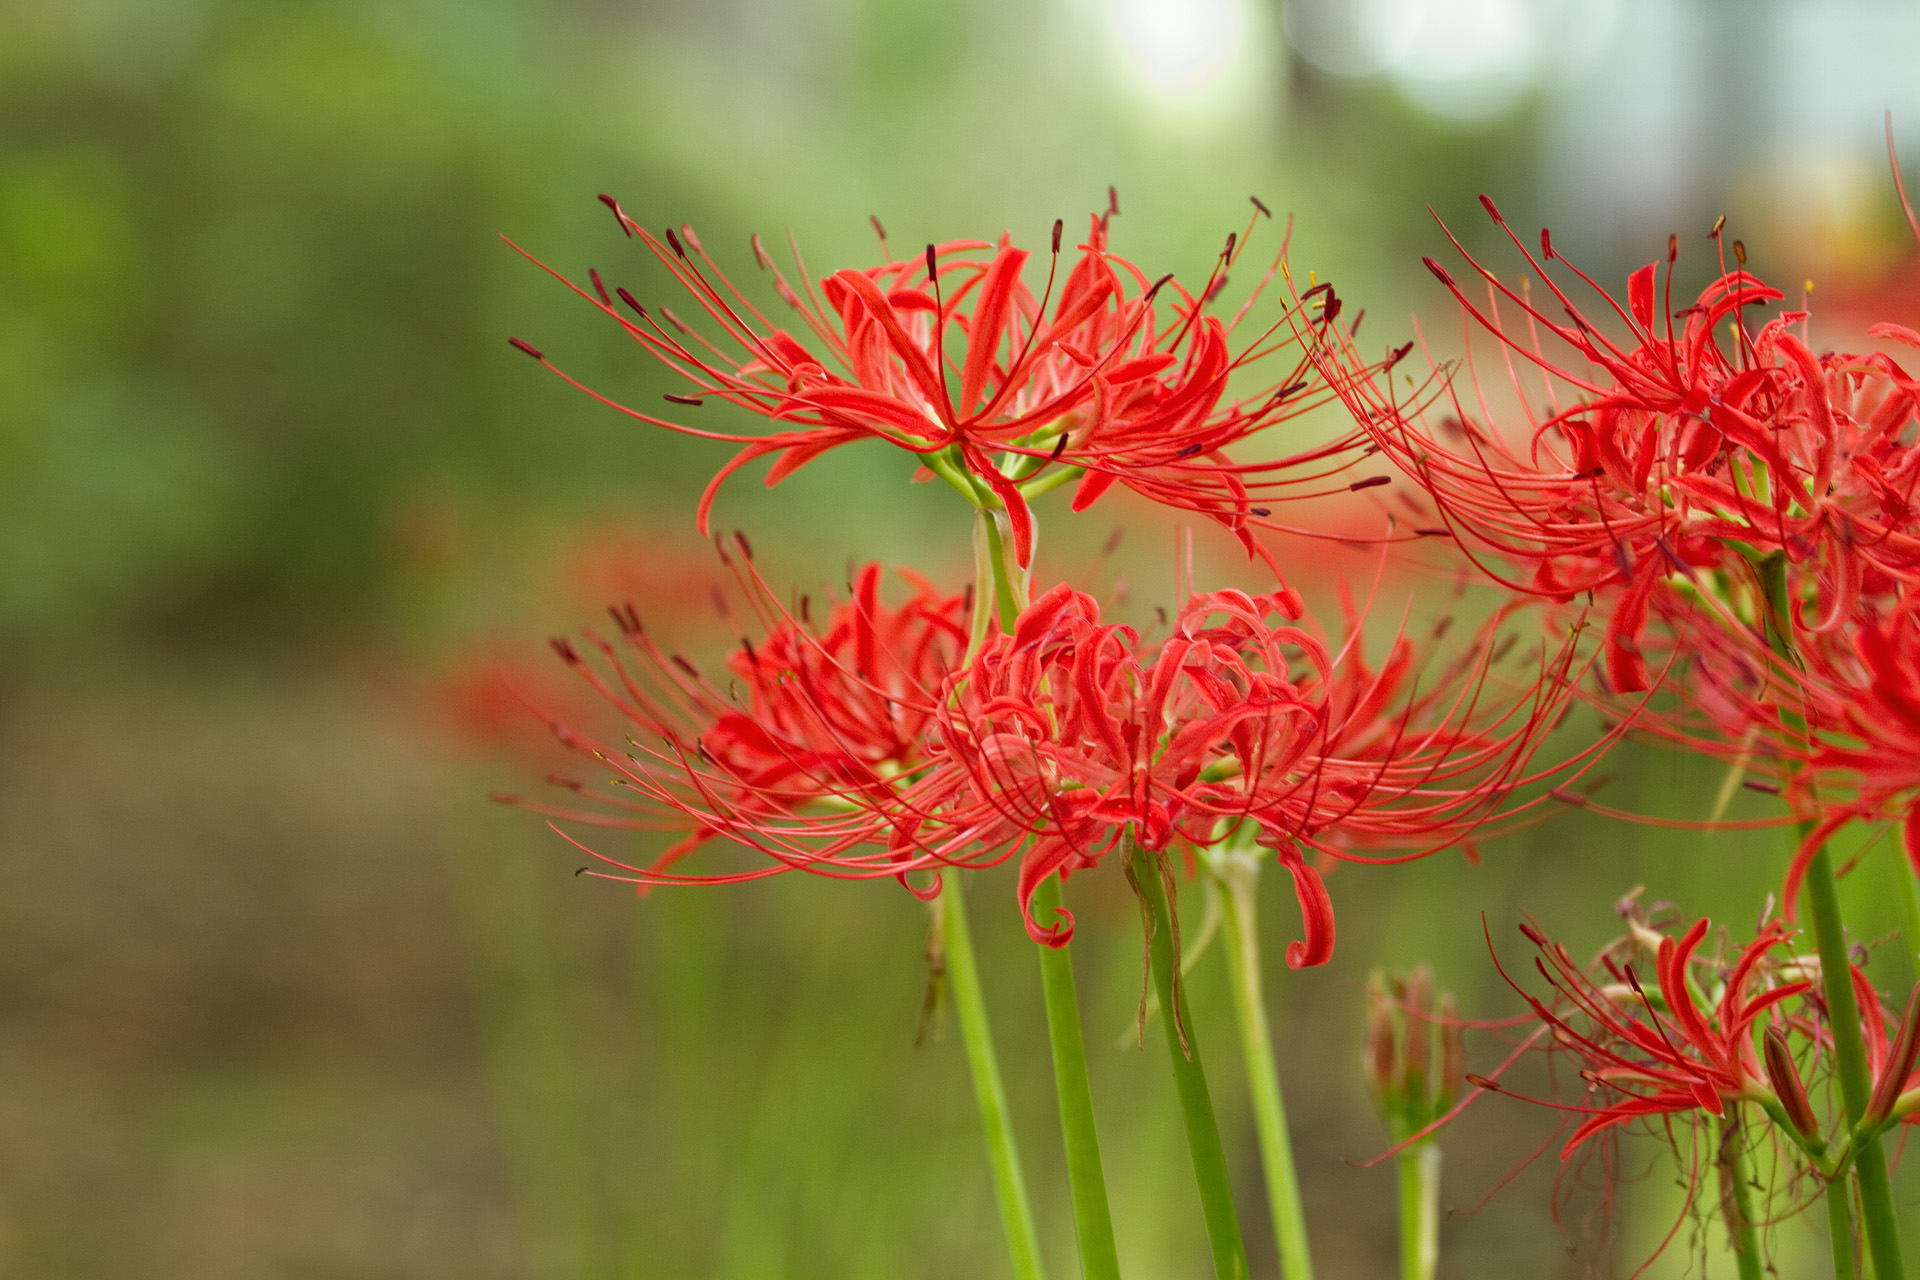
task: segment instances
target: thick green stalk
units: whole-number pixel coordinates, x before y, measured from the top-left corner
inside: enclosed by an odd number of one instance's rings
[[[961,1030],[990,1161],[998,1204],[1017,1280],[1042,1280],[1044,1274],[1036,1230],[1028,1199],[1006,1098],[994,1049],[967,918],[960,872],[952,867],[941,872],[942,890],[938,903],[947,980]]]
[[[1283,1280],[1312,1280],[1312,1266],[1297,1174],[1263,996],[1257,917],[1258,860],[1244,851],[1215,849],[1209,859],[1227,901],[1222,920],[1230,985],[1242,1048]]]
[[[1734,1251],[1740,1280],[1762,1280],[1763,1271],[1748,1182],[1750,1175],[1748,1162],[1744,1154],[1738,1104],[1733,1104],[1718,1124],[1718,1134],[1721,1176],[1731,1194],[1730,1219],[1726,1224]]]
[[[1850,1124],[1857,1130],[1868,1102],[1872,1085],[1849,963],[1834,871],[1828,851],[1823,845],[1810,862],[1804,883],[1814,930],[1843,1100]],[[1904,1265],[1884,1155],[1878,1135],[1856,1142],[1854,1161],[1855,1179],[1860,1191],[1862,1228],[1877,1280],[1904,1280]],[[1793,634],[1784,554],[1776,551],[1754,562],[1765,599],[1765,626],[1770,646],[1780,656],[1798,667],[1799,657]],[[1802,842],[1808,837],[1814,823],[1805,820],[1798,825]]]
[[[1129,848],[1130,870],[1146,905],[1150,924],[1149,952],[1156,990],[1160,998],[1169,1051],[1218,1280],[1245,1280],[1249,1273],[1225,1159],[1206,1082],[1198,1044],[1191,1032],[1189,1011],[1182,999],[1168,895],[1162,880],[1162,860],[1134,845]]]
[[[1828,1182],[1824,1196],[1828,1212],[1831,1251],[1834,1263],[1835,1280],[1856,1280],[1856,1265],[1853,1247],[1851,1214],[1848,1202],[1847,1181],[1844,1177],[1836,1177]]]
[[[1823,992],[1827,1003],[1843,1100],[1850,1124],[1858,1128],[1870,1097],[1871,1079],[1843,931],[1835,877],[1828,851],[1822,846],[1809,865],[1805,885],[1820,960]],[[1857,1142],[1853,1168],[1860,1192],[1863,1235],[1878,1280],[1905,1280],[1895,1209],[1880,1138],[1876,1135]]]
[[[1437,1143],[1429,1140],[1414,1145],[1398,1155],[1401,1271],[1402,1280],[1433,1280],[1437,1270],[1438,1254],[1441,1153]]]
[[[1069,948],[1040,945],[1039,949],[1046,1009],[1083,1280],[1116,1280],[1120,1273],[1096,1129],[1074,978]],[[1062,903],[1059,878],[1050,875],[1033,893],[1033,913],[1038,920],[1054,921]]]

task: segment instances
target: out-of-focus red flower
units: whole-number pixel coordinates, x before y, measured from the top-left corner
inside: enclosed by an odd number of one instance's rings
[[[1683,748],[1725,761],[1752,776],[1751,787],[1781,793],[1791,816],[1809,825],[1783,883],[1783,910],[1792,921],[1802,878],[1813,857],[1842,826],[1859,820],[1901,823],[1906,854],[1920,875],[1920,599],[1901,589],[1886,597],[1856,601],[1848,627],[1802,634],[1791,659],[1776,654],[1761,629],[1724,610],[1673,597],[1657,597],[1657,636],[1685,659],[1678,680],[1684,695],[1672,709],[1644,708],[1635,722],[1639,729]]]
[[[538,709],[563,745],[613,770],[619,798],[597,795],[589,802],[558,805],[502,796],[552,818],[637,830],[692,830],[644,870],[613,862],[614,873],[646,883],[671,880],[671,865],[714,837],[725,836],[758,847],[784,865],[833,866],[835,852],[817,853],[806,841],[860,845],[871,833],[866,821],[926,764],[927,735],[940,689],[966,650],[969,602],[902,572],[915,594],[896,608],[880,600],[881,567],[869,564],[855,575],[849,598],[830,607],[818,623],[805,599],[798,618],[785,615],[750,571],[741,576],[766,629],[759,645],[746,638],[728,657],[724,689],[682,656],[657,649],[631,605],[613,611],[621,643],[587,633],[588,658],[571,640],[555,640],[554,648],[626,722],[627,749],[611,749]],[[568,779],[553,780],[585,799],[585,787]]]
[[[1796,597],[1793,623],[1804,632],[1843,627],[1861,593],[1920,576],[1920,529],[1914,519],[1920,455],[1914,441],[1920,382],[1885,353],[1813,353],[1803,311],[1756,315],[1784,296],[1741,266],[1718,277],[1689,305],[1675,312],[1670,297],[1678,241],[1670,241],[1665,277],[1651,263],[1629,277],[1624,306],[1570,265],[1567,269],[1599,296],[1601,319],[1584,316],[1548,268],[1560,259],[1544,231],[1538,258],[1508,230],[1540,287],[1508,285],[1461,249],[1489,290],[1483,306],[1438,262],[1426,261],[1473,322],[1497,339],[1524,431],[1517,442],[1501,427],[1476,367],[1410,404],[1385,380],[1360,375],[1361,357],[1342,338],[1319,347],[1328,381],[1383,449],[1428,490],[1446,526],[1477,559],[1490,551],[1513,567],[1485,566],[1509,587],[1560,599],[1601,591],[1610,599],[1605,645],[1608,676],[1618,691],[1644,690],[1650,677],[1640,649],[1653,595],[1663,582],[1725,567],[1741,556],[1781,551],[1810,584],[1806,600]],[[1897,326],[1877,326],[1877,335],[1920,345],[1920,337]],[[1543,387],[1530,393],[1522,369],[1538,372]]]
[[[1084,508],[1117,482],[1161,504],[1200,513],[1233,531],[1251,553],[1258,549],[1250,528],[1267,522],[1269,501],[1351,488],[1340,472],[1358,459],[1356,433],[1287,457],[1236,461],[1225,450],[1330,398],[1304,348],[1337,319],[1340,303],[1323,284],[1297,309],[1245,337],[1240,327],[1283,261],[1276,256],[1250,298],[1226,319],[1211,312],[1247,238],[1232,235],[1201,291],[1191,294],[1167,276],[1155,280],[1107,248],[1108,214],[1095,218],[1071,268],[1060,278],[1061,227],[1056,223],[1046,286],[1037,298],[1023,276],[1030,255],[1003,236],[999,242],[954,241],[864,270],[842,269],[813,284],[796,252],[797,288],[755,238],[754,256],[793,315],[792,328],[775,323],[720,269],[688,226],[656,237],[604,196],[627,234],[642,241],[702,311],[712,328],[705,334],[665,306],[645,307],[622,288],[610,294],[596,270],[589,290],[555,275],[622,327],[641,348],[686,381],[667,401],[688,409],[718,399],[766,420],[769,431],[700,428],[589,394],[643,422],[741,446],[708,486],[697,509],[703,532],[715,492],[728,475],[756,459],[771,456],[770,485],[841,444],[878,438],[908,451],[979,505],[1006,509],[1020,564],[1031,559],[1031,497],[1077,478],[1074,508]],[[530,343],[513,343],[580,387]],[[1243,378],[1230,400],[1229,379]]]

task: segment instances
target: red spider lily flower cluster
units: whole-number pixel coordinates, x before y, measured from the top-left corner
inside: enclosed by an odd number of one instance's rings
[[[1245,336],[1240,328],[1284,261],[1285,244],[1250,295],[1225,319],[1213,311],[1254,227],[1230,237],[1201,290],[1191,294],[1168,275],[1155,280],[1108,248],[1109,213],[1097,217],[1061,280],[1062,225],[1056,222],[1046,285],[1037,298],[1023,275],[1031,254],[1010,242],[954,241],[864,270],[842,269],[813,284],[795,249],[796,288],[755,237],[753,255],[794,317],[794,328],[779,327],[723,272],[689,226],[656,237],[603,195],[625,232],[648,247],[717,331],[706,335],[665,306],[648,309],[622,287],[610,293],[596,269],[589,288],[565,281],[685,384],[665,399],[687,409],[718,399],[767,420],[764,434],[698,428],[589,394],[641,421],[686,434],[741,445],[708,486],[697,511],[703,533],[717,489],[730,474],[758,458],[773,458],[766,482],[774,484],[833,448],[871,438],[916,454],[923,479],[937,473],[981,506],[1005,511],[1020,566],[1031,563],[1031,497],[1077,479],[1073,507],[1082,510],[1117,482],[1161,504],[1201,514],[1233,531],[1250,554],[1260,550],[1251,529],[1271,523],[1269,502],[1384,481],[1347,481],[1340,474],[1359,460],[1357,432],[1278,459],[1235,460],[1227,450],[1330,399],[1307,352],[1338,320],[1341,302],[1324,283],[1307,291],[1297,309]],[[579,387],[535,346],[515,338],[514,344]]]
[[[1695,958],[1710,923],[1701,918],[1678,939],[1641,930],[1602,954],[1596,966],[1604,981],[1579,966],[1564,947],[1527,924],[1521,929],[1541,952],[1535,964],[1554,994],[1543,1000],[1507,978],[1549,1032],[1553,1048],[1578,1057],[1591,1103],[1576,1110],[1585,1116],[1561,1150],[1567,1159],[1584,1143],[1614,1127],[1653,1117],[1702,1113],[1721,1118],[1739,1101],[1778,1103],[1755,1041],[1755,1029],[1793,1025],[1780,1006],[1812,990],[1804,976],[1784,981],[1780,954],[1794,934],[1782,921],[1770,921],[1723,972]],[[1639,979],[1632,958],[1651,944],[1657,984],[1650,992]],[[1711,969],[1719,998],[1706,1000],[1697,990],[1696,968]]]
[[[1019,859],[1018,902],[1035,940],[1063,946],[1073,920],[1037,921],[1030,899],[1047,876],[1091,869],[1128,839],[1153,852],[1213,842],[1248,821],[1292,875],[1306,927],[1286,958],[1295,967],[1324,963],[1334,948],[1333,905],[1313,858],[1393,862],[1465,840],[1493,817],[1518,815],[1539,799],[1510,800],[1539,776],[1527,769],[1570,694],[1569,649],[1543,663],[1517,698],[1487,706],[1497,618],[1465,657],[1420,690],[1404,639],[1381,671],[1368,670],[1356,646],[1339,655],[1299,622],[1303,604],[1289,591],[1254,597],[1233,590],[1193,596],[1158,642],[1101,619],[1096,601],[1064,584],[1043,595],[962,665],[964,601],[926,589],[896,611],[878,602],[879,568],[870,565],[821,630],[781,615],[748,565],[744,576],[775,623],[760,645],[745,643],[729,662],[747,697],[724,698],[683,660],[660,654],[629,612],[618,613],[631,657],[595,636],[600,668],[565,641],[561,652],[629,723],[629,748],[619,753],[554,722],[564,744],[612,768],[625,797],[599,805],[529,806],[558,818],[612,827],[693,829],[659,861],[643,869],[597,853],[599,875],[646,884],[728,882],[798,869],[853,878],[891,877]],[[720,835],[767,858],[753,868],[696,875],[669,869],[678,858]]]
[[[1514,567],[1487,566],[1510,588],[1565,600],[1587,591],[1607,596],[1606,670],[1617,691],[1645,690],[1650,676],[1641,649],[1653,597],[1664,584],[1727,568],[1734,560],[1778,551],[1807,580],[1814,609],[1793,609],[1798,631],[1829,631],[1844,625],[1861,595],[1912,582],[1920,572],[1920,536],[1911,526],[1920,467],[1913,428],[1920,405],[1920,382],[1884,352],[1814,354],[1805,336],[1806,311],[1788,311],[1752,325],[1755,313],[1784,295],[1739,265],[1710,283],[1692,304],[1676,311],[1670,303],[1679,242],[1670,238],[1664,277],[1654,262],[1631,274],[1624,306],[1555,252],[1545,231],[1536,257],[1483,197],[1488,213],[1518,247],[1540,288],[1510,284],[1460,249],[1488,289],[1482,305],[1438,262],[1426,261],[1475,325],[1499,341],[1524,431],[1504,429],[1476,369],[1412,405],[1399,401],[1388,381],[1357,376],[1361,362],[1350,346],[1327,346],[1328,377],[1379,445],[1422,483],[1471,555],[1491,552]],[[1557,262],[1598,296],[1600,320],[1589,319],[1553,274]],[[1881,324],[1874,336],[1920,345],[1920,334]],[[1521,369],[1541,374],[1541,392],[1530,395]]]
[[[1818,958],[1792,954],[1795,931],[1778,919],[1767,921],[1751,941],[1720,956],[1700,955],[1710,922],[1701,918],[1677,938],[1649,927],[1635,902],[1622,904],[1631,932],[1604,949],[1592,966],[1580,967],[1564,947],[1527,924],[1521,929],[1539,951],[1534,964],[1550,991],[1537,997],[1501,968],[1501,975],[1525,999],[1551,1054],[1572,1056],[1585,1089],[1579,1102],[1549,1101],[1579,1121],[1560,1151],[1563,1164],[1593,1141],[1609,1142],[1627,1128],[1645,1125],[1679,1148],[1680,1133],[1710,1118],[1725,1126],[1741,1126],[1740,1103],[1752,1104],[1767,1115],[1800,1168],[1822,1180],[1840,1177],[1863,1138],[1893,1124],[1920,1123],[1920,1084],[1914,1062],[1920,1051],[1920,986],[1901,1017],[1881,999],[1858,966],[1849,966],[1874,1083],[1871,1100],[1856,1130],[1835,1105],[1824,1120],[1817,1100],[1831,1098],[1832,1031],[1826,1003],[1817,993]],[[1634,966],[1650,954],[1657,983],[1645,986]],[[1492,1081],[1476,1080],[1481,1086],[1508,1092]]]

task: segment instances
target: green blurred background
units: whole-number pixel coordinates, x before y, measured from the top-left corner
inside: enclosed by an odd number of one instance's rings
[[[728,641],[706,598],[720,572],[691,530],[692,497],[722,454],[637,427],[546,376],[503,342],[524,335],[608,392],[650,399],[668,385],[498,234],[575,275],[596,264],[649,298],[662,287],[593,196],[607,190],[650,225],[687,222],[748,276],[747,233],[796,231],[816,273],[872,259],[871,213],[901,245],[1011,231],[1030,245],[1120,191],[1115,246],[1149,270],[1199,277],[1254,195],[1297,216],[1293,261],[1334,279],[1383,344],[1455,323],[1417,262],[1441,243],[1426,206],[1490,247],[1473,196],[1489,190],[1517,227],[1553,218],[1560,249],[1612,280],[1682,231],[1702,283],[1706,225],[1725,211],[1767,272],[1813,279],[1834,335],[1865,318],[1920,323],[1920,289],[1877,147],[1889,105],[1920,156],[1920,5],[1653,0],[1302,0],[1287,11],[1251,0],[583,0],[545,5],[504,0],[8,0],[0,6],[0,1275],[27,1277],[983,1277],[1005,1268],[956,1036],[915,1049],[926,916],[898,887],[802,880],[648,898],[572,878],[574,855],[527,817],[483,799],[538,775],[538,743],[489,682],[496,664],[544,674],[542,640],[629,596],[693,647]],[[1370,964],[1430,960],[1471,1012],[1512,1012],[1484,954],[1481,912],[1504,948],[1523,909],[1581,948],[1610,933],[1612,899],[1634,885],[1745,927],[1781,865],[1777,837],[1690,837],[1569,820],[1484,851],[1333,882],[1342,939],[1334,965],[1268,978],[1323,1276],[1391,1273],[1392,1172],[1357,1167],[1384,1144],[1359,1080],[1361,983]],[[1114,1045],[1137,998],[1139,936],[1124,886],[1086,877],[1077,949],[1122,1254],[1137,1277],[1200,1275],[1205,1246],[1163,1061]],[[1553,1130],[1552,1115],[1494,1099],[1451,1136],[1443,1275],[1577,1275],[1643,1257],[1677,1209],[1671,1166],[1636,1149],[1610,1255],[1576,1206],[1552,1222],[1553,1155],[1492,1192]],[[753,533],[773,580],[813,588],[880,554],[959,581],[965,515],[879,448],[845,450],[771,493],[744,475],[721,498],[718,521]],[[1070,1276],[1073,1258],[1035,970],[1004,874],[972,885],[984,965],[1051,1264]],[[1168,522],[1117,502],[1077,521],[1048,507],[1045,571],[1085,572],[1116,523],[1137,608],[1167,599]],[[1259,1273],[1274,1274],[1220,973],[1203,963],[1195,994]],[[1719,777],[1665,757],[1622,755],[1615,803],[1698,813]],[[1728,1271],[1711,1224],[1681,1229],[1666,1272]],[[1876,853],[1854,878],[1861,936],[1879,937]],[[1258,578],[1203,534],[1205,577],[1220,586]],[[1820,1242],[1798,1225],[1782,1231],[1782,1274]],[[1271,934],[1294,928],[1290,894],[1268,883]],[[1326,599],[1331,574],[1302,563],[1309,593]]]

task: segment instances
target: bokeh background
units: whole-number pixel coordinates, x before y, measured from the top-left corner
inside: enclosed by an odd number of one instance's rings
[[[708,598],[721,572],[691,528],[692,495],[722,455],[636,426],[547,377],[503,342],[522,334],[614,394],[650,398],[670,387],[498,234],[574,274],[596,264],[646,296],[661,286],[593,197],[607,190],[652,225],[687,222],[748,276],[747,233],[795,231],[816,272],[872,260],[871,213],[901,244],[1011,232],[1030,244],[1120,193],[1115,246],[1151,271],[1199,277],[1254,195],[1295,216],[1294,264],[1333,279],[1383,343],[1458,325],[1418,262],[1444,245],[1428,208],[1495,253],[1478,192],[1608,281],[1683,238],[1682,267],[1708,278],[1707,227],[1723,212],[1763,273],[1813,291],[1829,342],[1875,318],[1920,325],[1920,268],[1894,205],[1881,128],[1890,107],[1910,161],[1920,158],[1920,4],[1855,0],[895,0],[7,0],[0,8],[0,1275],[26,1277],[984,1277],[1004,1270],[957,1037],[917,1045],[926,916],[897,886],[787,881],[645,899],[572,877],[576,857],[526,815],[485,801],[538,775],[538,741],[493,680],[499,667],[547,680],[543,641],[627,598],[693,650],[732,639]],[[1744,928],[1781,866],[1779,838],[1601,825],[1572,818],[1459,857],[1334,881],[1341,950],[1326,970],[1268,975],[1322,1275],[1390,1275],[1394,1185],[1357,1068],[1366,970],[1427,960],[1474,1013],[1513,1011],[1487,960],[1480,918],[1510,955],[1523,909],[1581,949],[1613,930],[1612,901],[1634,886]],[[1673,1164],[1635,1147],[1603,1239],[1588,1195],[1554,1219],[1552,1153],[1501,1185],[1555,1129],[1552,1115],[1493,1099],[1449,1136],[1445,1276],[1564,1276],[1631,1271],[1679,1212]],[[1086,878],[1078,959],[1122,1253],[1138,1277],[1201,1275],[1205,1247],[1163,1061],[1117,1046],[1138,994],[1138,925],[1123,887]],[[960,581],[965,515],[879,448],[846,450],[770,493],[743,476],[721,498],[718,521],[751,532],[775,581],[815,587],[878,555]],[[1035,969],[1003,874],[972,885],[986,974],[1051,1264],[1071,1275],[1072,1249]],[[1077,520],[1045,511],[1051,570],[1128,580],[1139,608],[1167,599],[1168,523],[1117,501]],[[1195,994],[1259,1273],[1274,1273],[1219,971],[1202,963]],[[1721,779],[1681,760],[1628,751],[1613,765],[1616,804],[1697,814]],[[1714,1224],[1682,1223],[1663,1273],[1730,1273]],[[1849,883],[1863,939],[1885,934],[1871,853]],[[1202,531],[1203,574],[1219,586],[1258,579]],[[1810,1224],[1782,1230],[1781,1274],[1822,1250]],[[1269,933],[1292,929],[1290,894],[1269,883]],[[1326,600],[1333,575],[1302,557],[1304,586]],[[1887,984],[1912,980],[1892,947],[1880,951]]]

